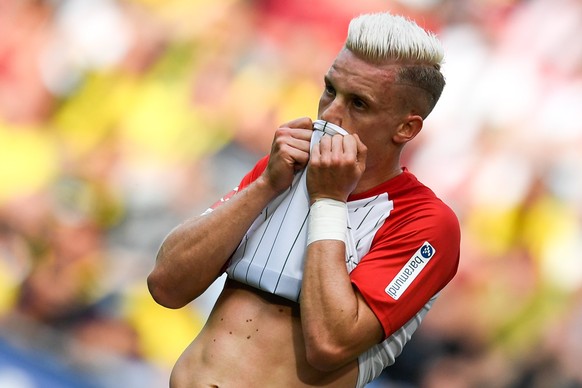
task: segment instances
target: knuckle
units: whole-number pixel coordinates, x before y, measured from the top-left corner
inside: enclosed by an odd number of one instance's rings
[[[277,128],[275,132],[275,137],[279,138],[280,137],[287,136],[289,133],[291,128],[284,126],[281,127]]]

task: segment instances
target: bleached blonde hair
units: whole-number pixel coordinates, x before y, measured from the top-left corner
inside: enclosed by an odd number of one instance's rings
[[[345,47],[356,55],[367,61],[379,63],[384,62],[393,62],[401,65],[396,77],[395,82],[419,88],[424,91],[426,95],[420,96],[425,102],[424,107],[419,109],[421,114],[425,117],[432,111],[441,94],[445,84],[444,77],[440,71],[444,58],[444,49],[436,35],[423,29],[413,21],[402,16],[384,12],[380,13],[364,14],[352,19],[349,25]]]

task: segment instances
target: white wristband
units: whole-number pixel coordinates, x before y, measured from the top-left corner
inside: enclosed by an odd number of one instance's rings
[[[308,221],[307,238],[307,245],[320,240],[339,240],[345,243],[347,230],[347,206],[345,202],[325,198],[317,200],[311,207]]]

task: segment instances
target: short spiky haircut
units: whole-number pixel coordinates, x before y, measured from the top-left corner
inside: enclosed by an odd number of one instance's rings
[[[421,28],[414,22],[404,17],[384,12],[384,13],[363,14],[353,19],[350,23],[345,47],[356,55],[370,62],[395,62],[402,65],[395,80],[396,83],[407,85],[419,88],[425,92],[424,104],[420,111],[424,118],[430,113],[439,99],[445,84],[444,77],[440,70],[444,55],[443,47],[435,35]]]

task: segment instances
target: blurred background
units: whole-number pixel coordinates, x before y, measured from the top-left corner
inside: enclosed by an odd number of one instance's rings
[[[343,42],[348,21],[358,13],[387,10],[406,15],[440,36],[446,50],[446,89],[420,136],[407,148],[403,163],[453,208],[461,221],[463,235],[461,268],[395,365],[369,387],[582,387],[582,123],[582,0],[364,0],[348,2],[325,0],[0,0],[0,388],[69,388],[165,387],[174,361],[201,328],[221,285],[219,280],[201,299],[180,310],[166,310],[152,302],[144,281],[152,267],[159,244],[172,227],[203,210],[237,184],[242,175],[268,150],[275,127],[299,116],[315,117],[324,74]]]

